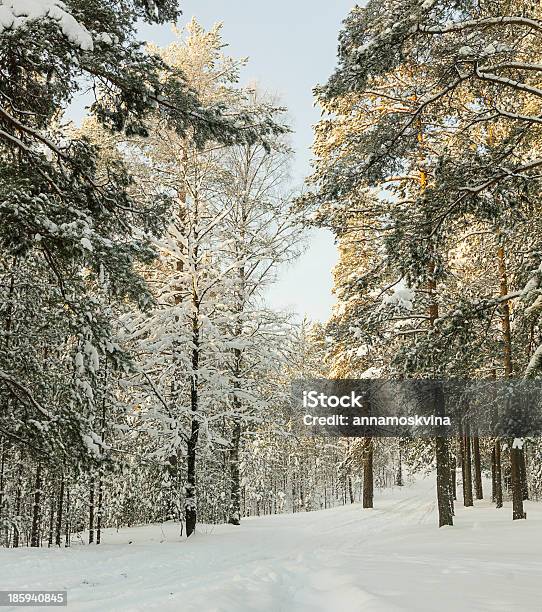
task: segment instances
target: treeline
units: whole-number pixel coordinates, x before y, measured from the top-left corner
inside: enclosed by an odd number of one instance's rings
[[[541,5],[524,0],[492,3],[406,0],[392,3],[373,0],[349,13],[339,40],[339,65],[327,83],[314,91],[325,116],[316,128],[313,192],[300,201],[300,206],[313,211],[314,222],[335,232],[341,256],[334,276],[337,307],[326,331],[333,339],[327,355],[331,376],[356,377],[491,379],[539,377],[542,361],[540,192],[542,92],[539,85],[542,72]],[[540,441],[536,439],[477,439],[475,431],[466,431],[457,444],[444,439],[406,444],[405,450],[417,465],[436,465],[439,525],[453,525],[456,466],[462,468],[464,503],[472,506],[473,496],[480,499],[480,469],[492,477],[492,498],[499,508],[508,491],[513,501],[513,519],[525,518],[523,499],[540,487]]]

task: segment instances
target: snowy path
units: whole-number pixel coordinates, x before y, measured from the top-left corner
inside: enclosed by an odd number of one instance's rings
[[[434,497],[434,481],[430,479],[376,496],[376,510],[364,510],[357,504],[325,511],[244,520],[242,526],[203,527],[191,541],[176,538],[176,525],[153,526],[106,532],[101,547],[81,546],[58,550],[0,550],[0,589],[68,589],[69,610],[101,611],[257,612],[346,612],[443,611],[540,612],[542,608],[542,506],[530,502],[527,507],[529,520],[512,523],[510,508],[497,511],[486,502],[478,502],[476,509],[457,508],[456,527],[437,530]]]

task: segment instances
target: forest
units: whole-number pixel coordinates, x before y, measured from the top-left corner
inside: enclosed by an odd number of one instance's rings
[[[542,185],[542,6],[534,0],[370,0],[343,17],[334,72],[312,92],[322,117],[314,127],[312,171],[301,188],[292,181],[293,148],[288,108],[262,85],[243,85],[247,60],[229,54],[221,23],[206,29],[172,0],[0,0],[0,548],[55,548],[104,544],[108,531],[157,524],[172,525],[177,536],[193,538],[202,525],[230,524],[242,532],[246,517],[310,512],[352,505],[362,522],[365,509],[378,509],[379,495],[434,475],[436,511],[429,528],[462,524],[459,509],[488,503],[503,523],[528,520],[526,506],[534,508],[542,495],[542,439],[477,437],[468,431],[454,438],[338,438],[307,435],[290,388],[299,379],[387,379],[530,380],[542,376],[542,237],[540,192]],[[332,232],[340,256],[333,273],[335,304],[329,321],[314,321],[269,306],[265,296],[285,268],[304,253],[314,227]],[[175,41],[163,47],[139,39],[140,25],[175,24]],[[84,100],[86,116],[79,123],[69,115],[74,101]]]

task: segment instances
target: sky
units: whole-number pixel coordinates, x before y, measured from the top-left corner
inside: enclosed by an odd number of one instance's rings
[[[293,170],[294,182],[300,185],[310,172],[310,149],[313,137],[312,126],[319,118],[319,110],[313,106],[312,88],[328,79],[336,63],[337,40],[342,21],[355,3],[351,0],[206,0],[182,0],[183,16],[179,25],[186,23],[194,16],[206,29],[218,22],[223,22],[223,39],[229,45],[225,52],[236,57],[249,57],[249,62],[243,73],[242,84],[256,81],[264,90],[280,95],[282,105],[287,107],[294,131],[291,140],[296,153]],[[308,237],[307,250],[298,260],[279,270],[278,281],[269,291],[267,299],[270,306],[295,312],[301,317],[323,321],[329,317],[333,302],[332,289],[332,269],[337,259],[337,253],[331,233],[316,229]],[[163,45],[172,41],[174,36],[169,26],[143,26],[140,30],[141,38]]]

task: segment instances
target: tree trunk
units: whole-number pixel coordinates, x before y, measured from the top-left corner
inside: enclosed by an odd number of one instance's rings
[[[435,448],[437,475],[437,502],[439,517],[439,528],[446,525],[453,526],[454,504],[453,487],[451,475],[451,457],[448,437],[438,435],[435,439]],[[435,264],[432,258],[429,264],[429,278],[427,286],[429,301],[428,315],[430,328],[433,328],[439,315],[439,308],[436,296],[437,285],[435,277]],[[435,402],[436,414],[444,414],[444,399],[442,387],[437,384]],[[421,170],[421,192],[425,191],[428,177],[426,171]],[[420,128],[419,138],[423,144],[423,133]]]
[[[401,448],[399,448],[398,465],[398,467],[396,479],[396,486],[403,486],[403,480],[402,459],[402,453]]]
[[[4,515],[4,504],[5,494],[4,490],[5,484],[5,474],[6,452],[7,444],[6,440],[3,436],[1,439],[0,449],[0,524]],[[8,542],[6,537],[5,545],[8,546]]]
[[[353,504],[355,500],[353,491],[352,480],[350,473],[347,477],[348,490],[350,503]]]
[[[495,454],[495,449],[493,446],[491,453],[491,483],[492,481],[491,499],[494,504],[496,500],[496,477]]]
[[[230,503],[228,515],[228,523],[234,525],[239,525],[241,516],[240,497],[240,470],[239,468],[240,458],[241,422],[237,418],[234,423],[232,435],[232,447],[230,451]],[[234,398],[234,404],[239,401]]]
[[[472,438],[473,445],[474,467],[475,495],[477,500],[483,499],[482,473],[481,470],[481,457],[480,452],[479,439],[477,435]]]
[[[457,500],[457,480],[456,475],[457,465],[457,461],[455,456],[452,456],[450,460],[451,462],[451,482],[452,494],[453,500]]]
[[[96,525],[96,543],[98,546],[101,542],[102,516],[103,508],[103,478],[100,472],[98,482],[98,495]]]
[[[529,496],[527,476],[526,453],[526,449],[524,445],[520,457],[521,461],[520,462],[521,476],[522,486],[523,500],[528,500]]]
[[[50,507],[49,522],[48,545],[49,549],[53,544],[54,525],[55,513],[55,504],[54,487],[52,487],[50,498]]]
[[[11,344],[11,334],[13,319],[14,300],[13,299],[15,291],[15,280],[14,269],[17,264],[17,255],[12,260],[12,266],[10,270],[10,277],[9,296],[7,302],[5,332],[5,346],[6,352]],[[3,512],[6,494],[4,490],[5,482],[5,466],[7,446],[8,440],[2,436],[1,456],[0,483],[0,520],[3,516]],[[17,490],[17,517],[20,513],[21,491],[21,477],[19,472]],[[14,527],[14,547],[18,547],[19,539],[18,527]],[[9,412],[10,400],[8,395],[5,408],[6,414]],[[10,545],[6,535],[6,546]],[[16,537],[17,544],[15,544]]]
[[[233,363],[232,372],[236,387],[233,398],[234,422],[232,436],[232,446],[230,454],[230,489],[229,524],[239,525],[241,517],[240,489],[241,489],[239,464],[240,460],[241,427],[242,403],[238,394],[242,383],[244,354],[241,349],[235,348],[233,352]],[[243,337],[243,317],[246,307],[246,274],[245,265],[240,265],[238,271],[238,285],[236,289],[235,302],[236,319],[235,324],[235,337],[240,341]],[[245,246],[246,235],[247,211],[243,203],[241,210],[239,234],[241,244]],[[236,254],[238,261],[242,261],[243,257],[239,250],[240,245],[236,244]]]
[[[523,508],[523,496],[524,490],[521,467],[523,450],[517,448],[512,448],[510,452],[511,482],[513,505],[513,520],[525,519],[526,515]],[[503,339],[503,353],[504,369],[506,378],[512,377],[512,348],[510,314],[510,306],[508,301],[504,301],[501,308],[501,316]],[[500,285],[500,293],[501,297],[508,295],[508,283],[504,247],[500,246],[498,250],[498,261]]]
[[[449,440],[445,435],[435,437],[435,448],[437,479],[437,501],[439,520],[439,527],[453,525],[454,505],[453,489],[455,478],[455,472],[452,480],[451,460],[451,456]],[[437,383],[434,388],[434,410],[436,415],[443,416],[445,405],[444,393],[441,384]]]
[[[99,470],[98,477],[98,493],[97,516],[97,522],[96,543],[98,546],[101,542],[101,536],[103,512],[104,484],[104,470],[102,465]],[[105,443],[106,424],[107,416],[107,389],[109,377],[108,363],[106,358],[104,367],[103,388],[101,424],[101,435],[102,443]]]
[[[32,517],[31,538],[31,547],[39,547],[40,543],[40,529],[41,507],[42,470],[42,465],[38,463],[36,474],[34,496]]]
[[[199,424],[195,417],[192,417],[191,432],[187,447],[187,480],[185,488],[185,509],[186,533],[188,538],[195,531],[197,519],[196,496],[196,449],[199,430]]]
[[[71,537],[70,539],[71,531],[71,516],[70,489],[68,484],[66,491],[66,510],[65,533],[65,548],[70,547],[71,543]]]
[[[56,546],[61,547],[61,534],[63,515],[64,489],[64,475],[62,474],[60,485],[60,490],[59,490],[57,507],[56,526],[55,542]]]
[[[501,450],[501,444],[499,439],[495,439],[493,452],[495,481],[494,498],[496,505],[498,509],[503,507],[503,498],[502,475]]]
[[[89,534],[88,543],[91,544],[94,542],[94,514],[95,506],[94,508],[95,487],[94,476],[90,480],[90,486],[89,509]]]
[[[192,361],[191,392],[191,410],[192,414],[191,429],[191,433],[187,447],[187,481],[185,489],[185,510],[186,532],[188,538],[195,532],[197,518],[196,484],[196,459],[197,445],[199,434],[199,422],[197,414],[198,408],[198,376],[200,352],[200,344],[198,318],[199,310],[197,307],[196,312],[193,318],[192,333],[193,340]],[[198,302],[194,300],[196,307]]]
[[[471,467],[471,458],[470,437],[465,434],[461,436],[462,473],[463,495],[464,506],[469,507],[473,506],[472,468]]]
[[[510,450],[511,462],[511,481],[513,510],[513,520],[524,519],[527,517],[523,507],[523,490],[521,484],[521,450],[517,448],[513,448]]]
[[[17,485],[15,505],[16,523],[14,527],[13,542],[13,547],[18,549],[20,540],[19,521],[21,510],[21,505],[22,493],[21,489],[22,485],[21,476],[18,476]]]
[[[439,527],[447,525],[453,525],[453,503],[451,481],[450,456],[448,440],[447,437],[439,436],[435,438],[436,444],[437,483],[437,500],[439,516]]]
[[[373,442],[372,438],[366,438],[364,444],[363,475],[363,508],[373,508],[374,500],[373,463]]]

